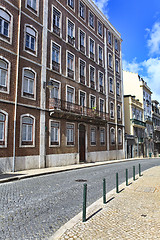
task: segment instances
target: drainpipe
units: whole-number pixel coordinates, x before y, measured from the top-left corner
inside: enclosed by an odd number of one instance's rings
[[[18,26],[17,43],[17,54],[16,71],[16,83],[15,100],[14,117],[14,130],[13,139],[14,137],[13,142],[13,166],[12,171],[15,172],[15,158],[16,142],[16,127],[17,111],[17,103],[18,89],[18,85],[19,69],[19,60],[20,44],[20,32],[21,16],[21,0],[19,2],[19,7],[18,22]]]

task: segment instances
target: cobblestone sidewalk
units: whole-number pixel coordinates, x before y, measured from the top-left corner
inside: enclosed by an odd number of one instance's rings
[[[68,239],[73,240],[73,239],[82,240],[104,240],[125,239],[130,240],[134,239],[137,240],[141,239],[148,240],[160,239],[160,167],[154,167],[144,172],[143,176],[139,178],[135,181],[130,182],[131,184],[118,194],[113,194],[108,197],[108,203],[104,205],[99,206],[100,211],[90,218],[83,224],[80,218],[77,223],[69,229],[68,229],[59,237],[54,237],[51,239],[57,239],[64,240]],[[88,218],[92,213],[91,212],[87,214]]]

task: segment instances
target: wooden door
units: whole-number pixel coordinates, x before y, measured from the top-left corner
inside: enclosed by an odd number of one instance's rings
[[[81,124],[79,127],[79,156],[80,162],[85,162],[85,126]]]

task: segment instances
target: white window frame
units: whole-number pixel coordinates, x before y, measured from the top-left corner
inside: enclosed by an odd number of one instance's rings
[[[85,86],[86,84],[86,61],[83,60],[84,59],[79,58],[79,83],[80,81],[80,71],[81,73],[80,68],[80,62],[83,61],[85,64],[84,74],[85,82]]]
[[[74,76],[72,80],[75,80],[75,54],[74,54],[71,52],[67,50],[66,53],[66,76],[68,79],[68,53],[72,55],[73,55],[73,70],[72,71],[74,72]],[[69,77],[69,79],[70,79],[70,78]]]
[[[58,84],[59,84],[59,90],[58,95],[58,99],[61,99],[61,82],[56,80],[52,78],[50,78],[51,83],[52,81]],[[50,99],[51,97],[51,91],[53,90],[50,90]],[[53,85],[54,87],[54,84]]]
[[[0,148],[7,148],[8,143],[7,139],[8,140],[7,138],[8,134],[8,113],[5,111],[1,109],[0,108],[0,113],[4,115],[5,115],[5,119],[4,134],[4,145],[0,145]]]
[[[94,82],[95,86],[94,89],[96,89],[96,68],[93,66],[89,64],[89,86],[91,89],[91,84],[90,73],[90,69],[91,67],[94,68]]]
[[[100,66],[100,62],[99,59],[100,61],[99,54],[100,53],[99,48],[101,48],[102,50],[102,60],[101,58],[102,62],[102,67],[104,63],[103,59],[103,47],[100,47],[102,46],[98,44],[97,48],[99,49],[97,49],[98,55],[98,63]]]
[[[117,120],[120,121],[121,119],[121,105],[119,103],[117,106]],[[120,118],[118,120],[118,106],[120,109]]]
[[[116,73],[119,73],[119,60],[117,58],[115,61],[115,67]],[[117,62],[117,66],[116,64]],[[116,68],[117,68],[117,69],[116,70]]]
[[[119,39],[115,38],[115,51],[119,52],[118,40]],[[117,42],[117,49],[116,46],[116,40]]]
[[[72,88],[73,89],[73,102],[72,103],[75,104],[75,87],[71,86],[71,85],[68,85],[68,84],[66,85],[66,102],[69,102],[67,101],[67,93],[68,91],[67,91],[68,88]],[[71,102],[70,102],[71,103]]]
[[[83,1],[79,0],[79,5],[78,14],[81,20],[82,19],[85,23],[86,21],[86,6]],[[80,11],[80,3],[81,1],[84,6],[84,19],[82,16],[81,18]]]
[[[88,26],[93,30],[95,30],[95,15],[92,11],[88,10]],[[93,23],[94,25],[93,28],[90,24],[90,12],[93,16]]]
[[[94,97],[95,99],[95,104],[94,108],[96,109],[96,96],[92,94],[89,94],[89,108],[92,109],[91,106],[91,97]]]
[[[112,46],[112,34],[110,30],[108,30],[107,33],[107,39],[108,41],[107,41],[110,46]],[[109,42],[109,36],[108,38],[110,32],[111,36],[111,42]]]
[[[102,22],[98,19],[97,20],[97,35],[102,38],[103,38],[103,26]],[[99,22],[102,26],[102,35],[99,34]]]
[[[90,146],[96,146],[97,142],[96,142],[97,128],[94,126],[90,126]],[[93,142],[94,143],[96,144],[92,144],[92,143],[91,139],[92,141],[92,129],[96,130],[95,131],[95,142]]]
[[[105,146],[106,142],[106,138],[105,129],[106,128],[102,127],[100,129],[100,144],[101,146]],[[104,132],[104,142],[101,141],[101,130],[105,131]]]
[[[118,130],[118,137],[117,135],[118,141],[118,145],[122,145],[122,139],[123,139],[122,136],[122,129],[120,127]],[[119,130],[121,133],[121,138],[120,139],[121,141],[119,141]]]
[[[33,115],[29,114],[24,114],[20,116],[20,142],[19,147],[23,147],[22,148],[24,147],[27,148],[31,147],[35,147],[35,117]],[[32,134],[33,142],[32,140],[33,144],[29,145],[28,144],[26,145],[22,144],[22,121],[23,117],[29,117],[33,119],[33,131],[32,129],[33,133],[32,131],[33,135]]]
[[[10,44],[12,44],[13,32],[13,15],[4,7],[0,6],[0,10],[4,11],[5,12],[10,16],[9,31],[9,36],[6,38],[4,34],[4,38],[2,34],[0,37],[0,39]]]
[[[83,32],[84,34],[84,41],[85,53],[83,54],[86,54],[86,33],[80,28],[79,27],[78,33],[79,37],[78,35],[78,48],[80,52],[80,32]]]
[[[86,92],[82,91],[84,90],[79,90],[79,106],[80,104],[80,94],[81,92],[84,93],[85,97],[85,103],[84,107],[88,106],[86,105],[87,101],[86,96]]]
[[[67,43],[69,43],[70,45],[74,47],[75,46],[75,23],[67,17],[66,20],[67,20],[66,23],[66,33],[67,39]],[[73,37],[71,38],[74,38],[74,44],[72,45],[71,45],[68,41],[69,38],[67,37],[70,36],[68,32],[68,24],[69,20],[73,25],[74,26],[73,29]]]
[[[57,8],[53,5],[52,6],[52,11],[51,24],[51,30],[53,33],[53,15],[54,7],[59,13],[60,11],[60,21],[59,22],[60,24],[59,29],[60,27],[60,36],[58,36],[62,38],[62,12]],[[57,35],[56,34],[56,36],[57,36]]]
[[[121,89],[120,82],[118,80],[116,83],[116,93],[119,97],[121,94]],[[119,85],[119,94],[117,90],[118,89],[117,85]]]
[[[103,88],[103,92],[104,94],[104,73],[100,71],[98,71],[98,90],[100,93],[100,85],[101,87],[100,83],[99,79],[100,81],[100,74],[102,74],[103,76],[102,84]]]
[[[68,2],[68,1],[72,1],[72,0],[67,0],[67,6],[73,11],[75,12],[75,0],[73,0],[73,6],[73,8]]]
[[[57,45],[60,49],[59,57],[59,61],[60,69],[59,74],[61,74],[61,46],[58,44],[56,44],[58,43],[51,40],[51,44],[50,53],[50,68],[53,72],[54,70],[52,68],[52,50],[53,44]]]
[[[113,102],[111,100],[110,103],[110,119],[114,119],[115,118],[115,114],[114,107],[115,107]],[[111,108],[111,104],[113,104],[113,116],[112,118],[112,113],[111,115],[112,111]]]
[[[28,7],[28,3],[27,5],[28,0],[26,0],[25,3],[25,7],[30,11],[37,16],[39,16],[39,0],[36,0],[36,9],[32,8],[33,7]],[[31,1],[32,1],[33,0],[31,0]]]
[[[112,127],[110,128],[110,143],[111,145],[115,145],[116,143],[115,129],[116,128]],[[112,135],[111,137],[112,132],[111,134],[112,128],[114,131],[114,142],[111,141],[112,139]]]
[[[36,100],[36,86],[37,78],[37,74],[32,68],[28,67],[24,67],[22,71],[22,84],[21,95],[24,99],[25,98],[32,100]],[[34,97],[32,98],[24,95],[24,90],[23,92],[24,88],[24,74],[25,70],[32,71],[33,72],[35,76],[34,81],[34,87],[33,91]]]
[[[113,69],[113,57],[111,53],[108,53],[108,67],[112,69]],[[111,58],[111,67],[110,64],[109,59],[111,55],[112,60]]]
[[[75,123],[70,122],[66,122],[66,145],[67,147],[71,147],[75,146]],[[67,125],[73,125],[73,144],[69,144],[68,146],[67,142],[68,144],[67,139]]]
[[[91,60],[91,53],[90,55],[91,51],[90,45],[90,41],[91,39],[94,43],[93,49],[94,51],[93,50],[94,57],[93,61],[95,61],[95,42],[90,36],[89,38],[89,57]]]
[[[50,119],[49,122],[49,127],[50,131],[49,138],[49,147],[60,147],[60,139],[61,125],[60,121],[58,121]],[[58,133],[58,144],[52,144],[51,139],[51,126],[52,122],[58,123],[59,124]]]
[[[105,100],[103,98],[99,98],[99,111],[100,113],[104,113],[105,111]],[[102,99],[103,103],[103,112],[100,111],[100,103]]]
[[[114,87],[113,78],[111,77],[109,77],[109,92],[112,94],[114,94]],[[112,91],[110,88],[110,78],[112,81]]]
[[[24,46],[23,50],[28,53],[32,55],[37,57],[38,49],[38,31],[31,25],[25,24],[24,31]],[[35,39],[35,51],[34,51],[31,49],[30,48],[26,49],[26,39],[27,31],[27,27],[32,29],[35,33],[36,34]]]
[[[6,85],[7,89],[7,91],[0,89],[0,93],[1,92],[8,94],[10,93],[10,76],[11,64],[7,59],[2,56],[0,56],[0,60],[1,60],[7,63],[8,65],[8,73]]]

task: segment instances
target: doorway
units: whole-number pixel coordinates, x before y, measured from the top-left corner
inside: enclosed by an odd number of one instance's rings
[[[85,162],[86,158],[85,160],[85,145],[86,147],[85,140],[85,126],[82,124],[80,124],[79,127],[79,161],[81,162]]]

